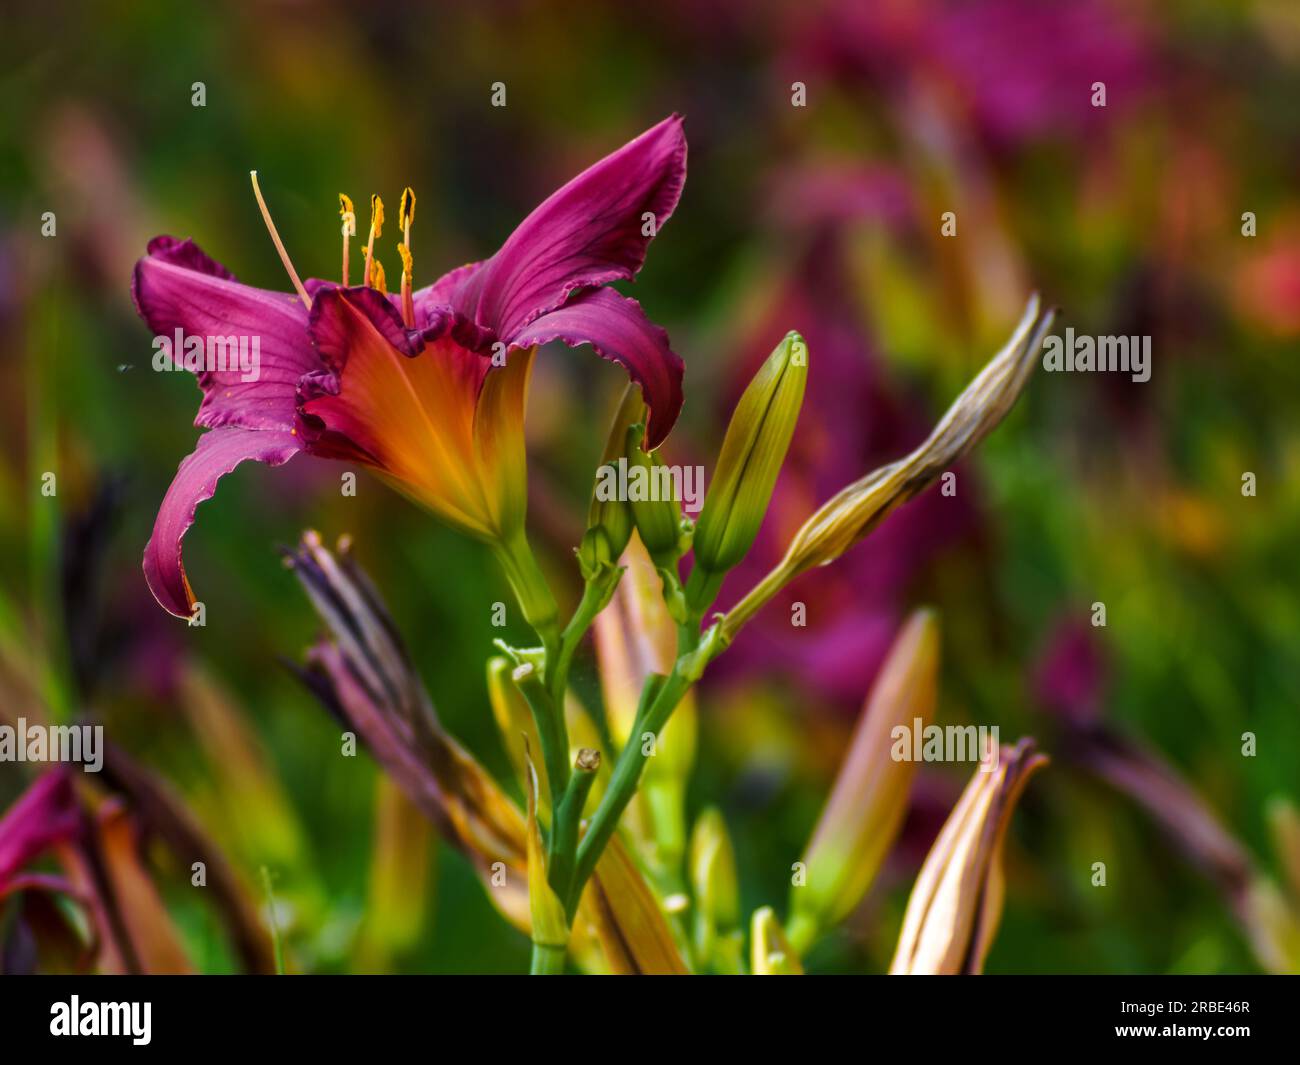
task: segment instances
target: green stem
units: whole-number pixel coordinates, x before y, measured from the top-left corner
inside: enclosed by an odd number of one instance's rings
[[[532,952],[530,967],[530,975],[564,975],[567,951],[564,946],[548,945],[534,942]]]
[[[673,673],[663,681],[650,704],[638,716],[614,767],[610,781],[578,847],[575,874],[565,903],[571,919],[576,910],[583,888],[614,831],[623,812],[635,794],[646,762],[640,737],[644,732],[658,733],[693,682],[675,667]]]
[[[598,753],[590,749],[584,749],[580,754],[562,799],[553,814],[548,876],[551,887],[561,900],[568,897],[575,869],[579,827],[582,812],[595,780],[600,761]]]
[[[570,620],[560,635],[555,656],[547,659],[547,684],[553,700],[562,705],[568,682],[568,676],[573,657],[584,636],[596,617],[608,603],[621,571],[614,570],[614,580],[598,579],[585,582],[581,599]]]
[[[569,782],[568,741],[567,726],[561,708],[556,706],[549,693],[539,672],[532,663],[526,663],[513,670],[512,679],[529,706],[538,732],[543,764],[546,770],[548,790],[552,811],[556,811]]]
[[[525,536],[521,531],[504,541],[494,542],[492,548],[509,582],[526,621],[539,635],[550,659],[552,651],[558,649],[559,637],[557,626],[558,607]]]

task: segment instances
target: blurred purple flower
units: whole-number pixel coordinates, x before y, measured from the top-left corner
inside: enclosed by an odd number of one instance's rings
[[[1101,650],[1096,641],[1092,627],[1084,621],[1071,619],[1059,623],[1053,631],[1033,671],[1032,688],[1036,701],[1047,709],[1078,726],[1091,724],[1099,718],[1102,694],[1106,681],[1106,670]]]
[[[960,110],[995,144],[1014,144],[1055,132],[1075,133],[1099,124],[1115,108],[1123,108],[1153,80],[1154,61],[1143,34],[1130,15],[1108,0],[1073,0],[1069,3],[1038,0],[927,0],[917,3],[889,0],[868,4],[847,0],[801,8],[788,62],[791,71],[813,69],[848,82],[861,81],[891,93],[929,91]],[[1106,85],[1107,108],[1093,107],[1091,99],[1095,81]]]

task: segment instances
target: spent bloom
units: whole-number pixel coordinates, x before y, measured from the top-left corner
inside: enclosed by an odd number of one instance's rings
[[[399,294],[390,295],[375,246],[385,222],[382,199],[371,197],[371,225],[363,250],[363,285],[347,286],[348,241],[357,233],[353,202],[342,196],[343,284],[298,278],[258,191],[264,217],[297,295],[245,286],[190,240],[156,237],[136,267],[132,289],[136,308],[155,334],[222,338],[260,337],[260,368],[253,381],[238,370],[204,369],[197,376],[203,396],[195,424],[207,431],[181,464],[160,509],[144,558],[145,577],[159,603],[176,616],[190,616],[195,601],[182,563],[181,544],[199,503],[213,496],[218,479],[249,458],[277,467],[299,453],[360,463],[452,525],[496,547],[515,586],[529,579],[516,563],[526,507],[523,417],[531,363],[536,346],[553,340],[590,345],[602,356],[621,364],[641,390],[648,412],[643,447],[655,449],[671,429],[682,405],[682,362],[637,302],[603,286],[638,273],[650,241],[674,211],[684,185],[686,146],[680,116],[669,117],[579,175],[538,206],[489,259],[455,268],[427,288],[413,290],[411,237],[416,197],[406,189],[397,215],[403,271]]]

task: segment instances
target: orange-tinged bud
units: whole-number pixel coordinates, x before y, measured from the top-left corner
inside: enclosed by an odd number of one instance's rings
[[[1049,761],[1035,750],[1034,740],[1026,738],[1001,750],[996,768],[991,771],[981,764],[945,824],[922,867],[910,896],[890,974],[980,974],[1000,920],[1005,886],[1001,860],[1005,837],[1014,808],[1030,776]]]
[[[806,949],[818,934],[844,918],[863,898],[899,830],[906,810],[916,762],[894,758],[894,732],[899,728],[925,727],[935,715],[939,654],[939,624],[933,611],[916,610],[895,640],[869,694],[836,781],[805,852],[805,882],[792,888],[790,935],[797,949]]]

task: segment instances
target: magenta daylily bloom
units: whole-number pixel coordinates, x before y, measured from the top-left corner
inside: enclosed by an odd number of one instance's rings
[[[576,177],[532,211],[492,258],[457,268],[424,290],[410,291],[410,227],[415,198],[403,194],[402,297],[388,297],[372,250],[382,222],[382,203],[376,204],[362,287],[312,281],[303,286],[289,267],[298,296],[248,287],[189,240],[157,237],[136,267],[132,292],[138,311],[158,337],[260,337],[260,372],[253,381],[238,369],[201,368],[197,380],[204,395],[194,424],[208,430],[181,465],[163,501],[144,558],[145,576],[158,603],[176,616],[190,616],[195,601],[182,563],[181,542],[200,502],[213,496],[219,478],[248,458],[278,466],[300,452],[361,463],[454,526],[497,546],[522,536],[526,491],[522,423],[531,360],[536,346],[552,340],[591,345],[600,356],[620,363],[640,387],[650,411],[644,446],[653,450],[667,436],[682,406],[682,362],[636,301],[601,286],[632,278],[642,266],[649,241],[675,210],[685,179],[686,144],[680,117],[674,114]]]

